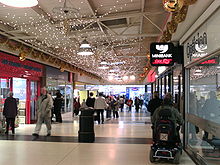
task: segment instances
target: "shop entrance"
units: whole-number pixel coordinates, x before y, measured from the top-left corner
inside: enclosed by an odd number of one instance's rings
[[[38,85],[37,81],[34,81],[22,78],[0,78],[0,110],[1,112],[4,104],[5,99],[9,96],[8,95],[9,91],[12,91],[14,95],[13,97],[17,99],[18,103],[18,111],[19,123],[22,124],[27,124],[34,123],[36,120],[36,102],[38,94],[37,92],[38,90],[37,83]]]

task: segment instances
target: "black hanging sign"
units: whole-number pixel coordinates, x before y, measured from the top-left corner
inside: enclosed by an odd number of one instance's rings
[[[175,61],[174,60],[175,53],[176,51],[174,46],[173,43],[151,43],[150,48],[150,62],[152,66],[171,66],[173,65]]]

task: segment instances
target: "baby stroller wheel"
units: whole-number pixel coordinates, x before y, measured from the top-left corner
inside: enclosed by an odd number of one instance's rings
[[[152,156],[154,156],[154,152],[151,148],[150,152],[150,156],[149,154],[150,161],[151,163],[155,162],[155,158]]]
[[[175,155],[173,162],[175,164],[179,164],[180,163],[180,159],[181,153],[182,152],[178,151],[177,152]]]

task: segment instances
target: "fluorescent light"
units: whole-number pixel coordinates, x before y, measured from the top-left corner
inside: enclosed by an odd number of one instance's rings
[[[87,55],[85,56],[89,55],[93,55],[94,54],[91,49],[92,48],[80,48],[78,52],[76,53],[79,55]]]
[[[97,68],[102,69],[108,69],[110,67],[106,66],[100,66]]]
[[[83,51],[84,52],[79,52],[76,54],[81,55],[87,56],[95,54],[93,52],[89,52]]]
[[[195,72],[200,73],[203,71],[199,69],[197,70],[195,70]]]
[[[8,6],[15,7],[23,8],[28,7],[32,7],[37,5],[38,3],[38,1],[36,0],[0,0],[0,3],[4,4]]]
[[[107,65],[109,64],[105,61],[103,61],[99,64],[103,65]]]
[[[91,47],[88,41],[87,40],[83,40],[80,46],[80,48],[91,48]]]
[[[193,75],[198,76],[204,75],[201,73],[196,73]]]

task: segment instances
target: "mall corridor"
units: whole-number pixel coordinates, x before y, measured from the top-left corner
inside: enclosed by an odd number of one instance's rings
[[[182,152],[180,164],[189,165],[220,165],[220,11],[220,0],[0,0],[0,165],[150,165],[158,158],[174,159],[172,163],[179,163],[179,157]],[[84,111],[86,119],[82,122],[79,118],[80,109],[94,108],[94,113],[90,111]],[[94,141],[94,133],[95,129],[95,143],[79,143],[79,141]],[[154,164],[172,164],[163,160]],[[113,114],[117,119],[109,118]],[[51,130],[51,116],[53,121]],[[103,112],[106,117],[103,121]],[[92,123],[95,119],[94,128]],[[14,126],[17,127],[14,133]]]
[[[99,125],[95,124],[95,130],[96,138],[94,143],[78,143],[78,117],[75,117],[72,121],[71,113],[63,114],[64,122],[61,124],[56,123],[52,125],[52,137],[45,137],[46,131],[44,124],[40,137],[36,139],[31,135],[35,125],[21,125],[16,130],[16,135],[0,136],[0,151],[1,153],[0,164],[15,165],[90,165],[150,165],[149,156],[149,150],[152,142],[151,137],[150,119],[144,112],[138,113],[134,113],[122,112],[119,119],[113,119],[105,121],[105,124]],[[181,165],[192,165],[194,164],[190,158],[184,152],[181,158]],[[155,164],[169,164],[169,162],[163,161]]]

